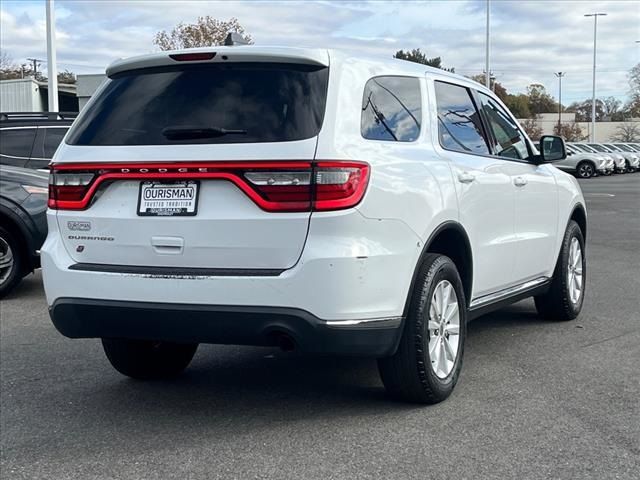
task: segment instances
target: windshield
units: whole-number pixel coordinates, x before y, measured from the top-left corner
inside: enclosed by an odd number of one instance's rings
[[[589,146],[599,152],[603,152],[608,153],[609,151],[608,149],[603,146],[599,144],[589,144]]]
[[[624,151],[622,149],[617,146],[610,144],[606,144],[605,147],[613,151],[618,152]]]
[[[115,75],[91,106],[88,112],[80,117],[72,129],[67,142],[72,145],[165,145],[276,142],[302,140],[316,136],[321,128],[324,112],[328,80],[328,67],[293,64],[244,63],[226,64],[184,65],[134,70]],[[192,134],[196,130],[214,134]]]
[[[621,150],[627,152],[634,152],[634,150],[630,147],[627,145],[616,145],[617,148]]]

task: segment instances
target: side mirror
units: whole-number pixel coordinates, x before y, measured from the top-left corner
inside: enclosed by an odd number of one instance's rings
[[[547,163],[565,159],[567,155],[565,143],[562,137],[558,136],[545,135],[541,137],[539,144],[539,149],[540,155],[539,157],[540,163]]]

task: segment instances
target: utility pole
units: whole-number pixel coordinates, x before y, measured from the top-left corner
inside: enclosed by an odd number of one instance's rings
[[[53,0],[46,0],[46,26],[47,48],[48,83],[48,112],[58,112],[58,86],[57,75],[55,35],[55,9]]]
[[[37,71],[38,67],[43,61],[43,60],[35,58],[27,58],[27,62],[28,61],[32,63],[32,67],[34,78],[36,78],[38,73]]]
[[[586,17],[594,17],[594,30],[593,63],[592,93],[592,117],[591,142],[595,142],[595,132],[596,110],[596,58],[597,36],[597,20],[598,16],[606,16],[606,13],[591,13],[583,15]]]
[[[555,75],[559,80],[559,92],[558,113],[558,134],[561,130],[561,122],[562,102],[562,96],[561,98],[562,92],[562,79],[564,75],[565,77],[566,72],[556,72]]]
[[[491,87],[490,62],[490,0],[486,0],[486,47],[485,70],[485,84],[488,89],[492,88]]]

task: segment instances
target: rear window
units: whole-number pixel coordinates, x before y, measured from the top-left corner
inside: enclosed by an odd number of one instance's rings
[[[321,127],[325,108],[329,68],[294,64],[230,63],[210,65],[185,65],[130,71],[115,75],[86,113],[80,117],[70,133],[68,143],[72,145],[153,145],[199,144],[281,142],[307,139],[317,135]]]

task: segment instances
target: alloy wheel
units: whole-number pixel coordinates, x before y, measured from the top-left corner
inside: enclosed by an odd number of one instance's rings
[[[578,173],[581,178],[589,178],[594,175],[592,174],[594,173],[593,168],[590,164],[583,164],[581,165],[580,165]]]
[[[583,271],[582,250],[578,239],[574,237],[571,241],[569,254],[567,276],[569,296],[572,303],[577,304],[581,298],[583,287]]]
[[[10,276],[12,272],[14,265],[14,259],[12,250],[9,244],[5,239],[0,237],[0,285],[4,283]]]
[[[446,378],[453,370],[458,353],[460,329],[460,315],[457,296],[452,284],[447,280],[441,280],[434,289],[430,304],[428,325],[429,333],[429,355],[432,370],[438,378]]]

